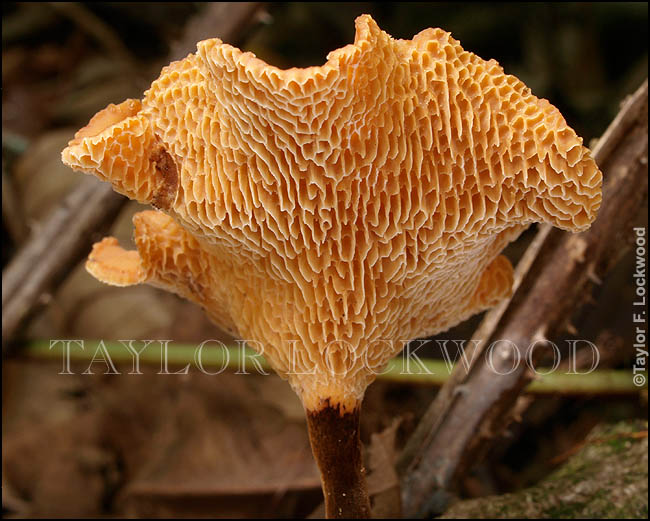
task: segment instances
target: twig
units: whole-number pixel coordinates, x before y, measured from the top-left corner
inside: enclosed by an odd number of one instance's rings
[[[56,19],[52,9],[48,8],[47,4],[25,2],[18,5],[16,11],[3,16],[2,21],[2,42],[3,48],[19,40],[32,37],[35,34],[42,32],[55,23]]]
[[[584,301],[594,281],[602,277],[624,253],[631,239],[629,225],[637,214],[647,193],[647,81],[624,104],[620,112],[598,143],[594,155],[605,175],[606,182],[603,191],[603,201],[597,220],[587,232],[571,235],[541,227],[539,240],[535,240],[524,260],[529,266],[524,266],[521,282],[506,309],[499,308],[488,315],[475,336],[483,341],[468,373],[461,368],[443,388],[429,408],[401,456],[398,466],[402,479],[404,517],[423,516],[430,512],[441,512],[445,508],[449,490],[458,478],[486,449],[490,440],[507,425],[503,421],[532,376],[522,362],[513,370],[512,344],[501,343],[492,352],[492,368],[481,352],[495,339],[507,339],[524,352],[536,340],[543,341],[561,330],[566,320]]]
[[[3,156],[2,165],[2,218],[13,243],[16,245],[20,245],[28,234],[28,229],[20,202],[16,193],[13,181],[5,170],[5,161]]]
[[[255,18],[255,13],[263,6],[262,2],[215,2],[209,4],[202,12],[195,16],[187,23],[183,39],[172,44],[170,54],[171,60],[178,60],[184,58],[188,53],[196,52],[196,42],[206,39],[218,37],[226,43],[237,46],[239,37]]]
[[[630,433],[625,432],[604,438],[600,438],[584,440],[581,442],[575,445],[568,450],[551,459],[550,463],[553,465],[557,465],[562,463],[577,453],[583,448],[588,445],[594,445],[606,443],[623,439],[640,439],[648,437],[648,430],[644,430]]]
[[[551,371],[547,368],[539,368],[540,377],[528,385],[525,392],[538,395],[558,394],[583,395],[636,395],[644,389],[634,385],[631,371],[621,370],[596,370],[587,374],[565,374]],[[197,365],[196,357],[199,345],[170,343],[166,347],[165,355],[169,367],[185,367],[189,364],[199,370],[201,366],[207,372],[232,371],[263,374],[271,372],[271,367],[264,357],[246,346],[216,345],[207,344],[200,352],[201,365]],[[379,381],[416,385],[441,386],[450,378],[451,369],[442,360],[428,359],[419,359],[421,372],[406,371],[402,361],[397,357],[391,361],[378,377]],[[30,341],[21,348],[21,354],[33,359],[63,361],[62,343],[58,342],[50,348],[50,341]],[[130,366],[133,372],[134,355],[123,343],[112,341],[102,341],[107,355],[116,366]],[[139,365],[161,367],[163,353],[160,342],[154,342],[148,345],[137,344],[131,347],[142,350],[138,356]],[[70,362],[85,362],[89,364],[95,357],[100,341],[85,340],[83,346],[73,342],[70,346],[69,356]]]
[[[113,221],[126,199],[112,191],[112,187],[89,178],[84,180],[77,189],[68,195],[61,206],[57,207],[45,220],[43,228],[25,244],[3,271],[2,280],[2,350],[4,356],[8,348],[8,343],[24,320],[28,318],[43,295],[52,290],[67,274],[71,266],[76,264],[82,256],[86,254],[98,229]]]
[[[47,2],[51,7],[59,13],[76,23],[79,28],[97,41],[107,52],[113,56],[116,61],[124,64],[132,71],[137,70],[137,64],[132,54],[112,28],[81,3],[77,2]]]

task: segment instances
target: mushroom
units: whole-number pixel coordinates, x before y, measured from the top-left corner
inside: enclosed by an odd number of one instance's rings
[[[125,251],[110,237],[95,245],[87,263],[88,272],[108,284],[127,285],[146,282],[169,290],[201,305],[219,327],[253,342],[280,376],[286,377],[304,404],[313,451],[321,472],[328,517],[367,517],[370,512],[359,441],[359,410],[365,389],[389,359],[399,353],[407,340],[439,333],[510,295],[513,268],[500,251],[532,222],[545,222],[573,232],[588,229],[601,203],[601,173],[581,140],[549,102],[535,97],[519,79],[505,73],[495,60],[486,61],[469,52],[442,29],[426,29],[410,40],[395,40],[380,29],[369,15],[357,17],[355,43],[331,52],[324,66],[281,70],[214,38],[197,43],[197,52],[164,68],[141,101],[131,100],[104,108],[75,137],[61,155],[67,165],[110,182],[116,191],[159,209],[134,216],[136,251]]]

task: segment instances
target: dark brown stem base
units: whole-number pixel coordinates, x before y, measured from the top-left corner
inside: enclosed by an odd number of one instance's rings
[[[370,505],[365,481],[359,430],[360,411],[358,406],[351,412],[341,413],[338,407],[327,406],[318,411],[307,411],[308,430],[313,453],[320,470],[327,518],[370,518]]]

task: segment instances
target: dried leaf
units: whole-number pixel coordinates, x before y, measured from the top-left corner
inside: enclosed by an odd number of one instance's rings
[[[368,492],[372,499],[372,510],[374,518],[395,518],[400,517],[400,494],[399,479],[395,467],[397,454],[395,444],[397,431],[404,418],[396,417],[392,424],[381,432],[372,434],[370,446],[368,448],[368,464],[370,472],[367,479]]]

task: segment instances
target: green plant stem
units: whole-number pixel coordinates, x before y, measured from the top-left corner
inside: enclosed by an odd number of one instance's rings
[[[548,369],[538,368],[539,377],[526,387],[526,392],[538,395],[557,394],[596,395],[614,395],[637,394],[647,388],[647,382],[641,386],[634,385],[632,371],[624,370],[597,369],[587,374],[567,374],[560,369],[545,375]],[[226,370],[252,374],[272,371],[266,359],[248,347],[207,343],[200,352],[203,370],[214,374]],[[448,379],[453,367],[442,360],[418,358],[416,362],[398,357],[389,361],[385,369],[377,376],[378,380],[398,383],[440,386]],[[86,340],[83,347],[73,342],[70,346],[70,362],[83,362],[97,364],[92,372],[99,372],[106,352],[115,366],[126,366],[124,373],[133,372],[134,355],[124,344],[114,341],[103,341],[105,353],[98,349],[100,342],[96,340]],[[200,371],[196,361],[197,345],[168,342],[167,347],[167,367],[184,367],[190,364],[191,371]],[[29,358],[41,360],[64,360],[61,340],[50,348],[50,341],[36,340],[26,343],[20,352]],[[142,350],[138,356],[141,366],[161,366],[161,342],[155,341],[143,349],[143,342],[134,342],[133,348]]]

